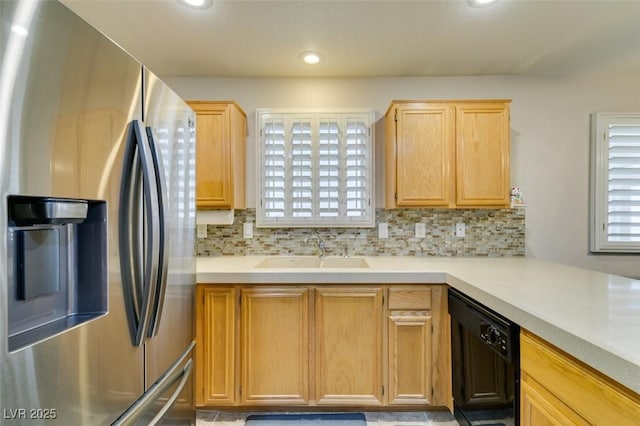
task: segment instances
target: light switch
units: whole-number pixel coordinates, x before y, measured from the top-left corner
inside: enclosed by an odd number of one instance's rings
[[[418,238],[424,238],[426,234],[426,227],[425,223],[416,223],[415,226],[415,237]]]
[[[460,237],[461,238],[465,237],[466,232],[466,228],[465,223],[456,223],[455,228],[456,237]]]
[[[387,239],[389,238],[388,231],[388,223],[379,223],[378,226],[378,239]]]

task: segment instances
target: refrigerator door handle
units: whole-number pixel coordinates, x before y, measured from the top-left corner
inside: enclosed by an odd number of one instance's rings
[[[110,426],[124,426],[135,425],[150,410],[169,388],[179,381],[179,383],[169,399],[158,412],[151,422],[145,422],[145,425],[155,425],[159,423],[174,404],[187,382],[191,375],[193,365],[193,361],[190,357],[196,342],[192,341],[183,353],[175,363],[150,387],[148,391],[114,422]]]
[[[158,208],[158,195],[155,169],[147,136],[139,120],[134,120],[130,122],[124,162],[122,184],[120,193],[121,211],[119,230],[120,257],[126,308],[133,343],[136,347],[141,345],[147,332],[153,299],[156,292],[159,248],[157,243],[159,239],[159,221],[156,215]],[[136,253],[139,243],[140,234],[134,232],[133,227],[141,213],[144,218],[143,250],[144,268],[142,275]],[[140,174],[142,174],[142,207],[138,201]]]
[[[161,422],[168,412],[174,405],[177,399],[182,392],[187,382],[191,376],[192,371],[193,367],[193,360],[189,359],[185,365],[180,380],[180,382],[164,406],[158,413],[151,421],[148,425],[155,425]]]
[[[167,195],[165,174],[162,162],[159,153],[159,147],[153,129],[147,126],[146,130],[156,174],[156,186],[158,194],[159,206],[157,211],[159,223],[159,247],[156,291],[153,300],[153,309],[147,336],[150,337],[156,336],[158,332],[164,304],[167,281],[169,253],[169,244],[167,230],[167,217],[166,213],[168,200],[164,197]]]

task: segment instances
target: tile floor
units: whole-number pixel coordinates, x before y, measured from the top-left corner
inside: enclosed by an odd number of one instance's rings
[[[446,412],[364,412],[368,426],[460,426],[450,413]],[[206,411],[197,411],[196,426],[242,426],[247,416],[254,413],[246,412],[228,412]]]

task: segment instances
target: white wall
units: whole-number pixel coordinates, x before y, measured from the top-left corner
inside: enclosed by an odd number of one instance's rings
[[[362,79],[233,79],[174,78],[165,80],[184,98],[189,100],[230,99],[237,101],[248,114],[247,179],[248,206],[255,206],[255,108],[319,108],[342,107],[374,108],[378,119],[382,117],[392,99],[450,99],[503,98],[512,99],[511,117],[512,183],[521,187],[528,205],[526,209],[526,256],[640,278],[640,256],[589,255],[588,242],[590,112],[640,112],[640,76],[607,78],[502,76],[481,77],[370,78]],[[382,132],[378,131],[376,143],[377,205],[383,205]]]

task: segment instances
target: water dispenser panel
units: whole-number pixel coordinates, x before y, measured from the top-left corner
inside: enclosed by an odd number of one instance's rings
[[[19,231],[17,237],[17,269],[17,298],[21,300],[28,300],[36,297],[54,293],[60,289],[60,241],[59,230],[54,228],[28,231]]]
[[[106,314],[108,307],[108,291],[107,210],[106,201],[18,195],[9,195],[7,199],[7,210],[8,320],[8,348],[11,353],[66,331]]]

